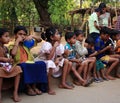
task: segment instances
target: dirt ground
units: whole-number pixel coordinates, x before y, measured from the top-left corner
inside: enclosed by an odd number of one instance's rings
[[[57,79],[53,79],[53,88],[55,89],[56,93],[56,95],[49,95],[46,93],[41,94],[43,95],[31,96],[27,96],[27,95],[23,93],[24,94],[20,94],[20,96],[22,100],[22,101],[18,103],[120,103],[120,79],[118,79],[111,81],[106,81],[99,83],[93,83],[90,87],[74,86],[76,87],[72,90],[62,89],[58,88],[59,80]],[[3,92],[3,103],[14,103],[10,97],[11,97],[12,93],[11,91],[7,91]]]

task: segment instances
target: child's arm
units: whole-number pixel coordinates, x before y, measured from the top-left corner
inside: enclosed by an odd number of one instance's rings
[[[50,60],[52,59],[56,50],[56,47],[60,44],[57,42],[55,42],[54,47],[53,45],[51,52],[50,50],[50,54],[47,55],[47,59]]]
[[[0,57],[0,62],[9,62],[10,63],[12,59],[4,57]]]
[[[94,57],[98,55],[98,52],[96,50],[95,52],[89,55],[89,57]]]
[[[30,37],[36,40],[37,42],[41,42],[42,40],[40,36],[33,35],[29,35],[32,36]]]
[[[79,63],[83,62],[81,60],[77,59],[69,59],[71,62]]]
[[[106,47],[101,50],[98,50],[98,54],[104,53],[106,50],[110,50],[111,48],[110,44],[109,46]]]

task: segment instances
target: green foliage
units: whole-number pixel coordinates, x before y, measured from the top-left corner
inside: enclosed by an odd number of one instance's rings
[[[51,19],[54,24],[62,25],[66,25],[70,24],[70,18],[71,20],[69,13],[68,14],[69,11],[74,9],[75,7],[75,1],[73,0],[52,0],[48,2],[49,8],[48,10],[51,15]]]
[[[32,0],[0,0],[0,11],[1,9],[0,16],[0,21],[6,21],[4,22],[9,21],[10,23],[15,22],[13,23],[27,26],[33,25],[33,23],[38,22],[39,18],[38,13],[37,15],[37,11],[34,4]],[[31,21],[31,25],[30,23]]]

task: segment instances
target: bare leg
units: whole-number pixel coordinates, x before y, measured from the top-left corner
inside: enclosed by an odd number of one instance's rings
[[[102,78],[106,80],[108,78],[105,76],[105,72],[104,69],[101,69]]]
[[[83,73],[83,79],[86,80],[87,80],[88,68],[89,70],[88,66],[88,62],[86,62],[88,61],[84,62],[84,66]]]
[[[0,103],[2,103],[2,95],[1,90],[2,92],[2,86],[3,78],[0,78]]]
[[[18,95],[18,90],[20,79],[20,74],[18,74],[15,78],[14,86],[13,99],[16,103],[17,102],[21,101],[21,100]]]
[[[76,69],[72,67],[72,70],[74,74],[77,78],[79,81],[84,82],[84,80],[79,74]]]
[[[51,78],[52,72],[52,68],[49,68],[48,77],[48,94],[53,95],[57,94],[55,93],[56,92],[52,90],[51,85]]]
[[[101,78],[100,73],[100,71],[97,71],[97,77],[100,78]]]
[[[115,58],[110,58],[110,61],[108,62],[112,63],[110,67],[107,69],[106,74],[107,79],[114,80],[115,78],[111,76],[110,77],[110,72],[118,65],[119,61],[119,59]]]
[[[71,68],[67,65],[69,65],[69,61],[66,59],[65,58],[64,65],[62,75],[62,79],[61,83],[59,87],[61,88],[72,89],[72,87],[66,84],[66,80],[69,70],[67,70]]]

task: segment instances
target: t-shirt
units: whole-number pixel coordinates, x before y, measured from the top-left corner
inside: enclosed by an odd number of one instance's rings
[[[120,46],[120,40],[118,40],[116,44],[116,46]],[[118,47],[117,52],[120,53],[120,48],[119,49]]]
[[[46,54],[50,54],[51,50],[52,50],[52,46],[51,43],[47,42],[44,42],[41,47],[40,50],[38,58],[42,60],[47,60]],[[54,57],[51,59],[54,60]],[[55,55],[55,54],[54,53],[54,55]]]
[[[65,45],[61,44],[60,45],[56,47],[56,56],[61,56],[64,52],[65,48],[64,50],[64,46]]]
[[[77,40],[75,44],[75,49],[79,57],[80,57],[84,56],[88,54],[88,52],[86,48],[87,47],[82,46],[82,42],[81,42]]]
[[[111,14],[107,12],[105,13],[101,15],[100,15],[99,19],[100,17],[100,24],[101,26],[105,26],[108,27],[110,15]]]
[[[73,44],[72,46],[68,43],[66,43],[65,48],[65,50],[70,50],[71,51],[68,57],[68,59],[72,59],[76,58],[75,46]]]
[[[99,37],[95,40],[95,51],[99,51],[103,49],[104,47],[105,49],[105,44],[103,40]],[[105,56],[105,53],[101,53],[97,55],[97,59],[99,59],[104,56]]]
[[[115,29],[120,30],[120,16],[118,16],[117,21],[115,25]]]
[[[94,32],[97,33],[99,33],[99,31],[94,25],[95,20],[97,24],[99,27],[99,24],[98,17],[96,12],[93,12],[90,16],[88,21],[89,25],[88,24],[89,28],[89,32],[90,34]]]

